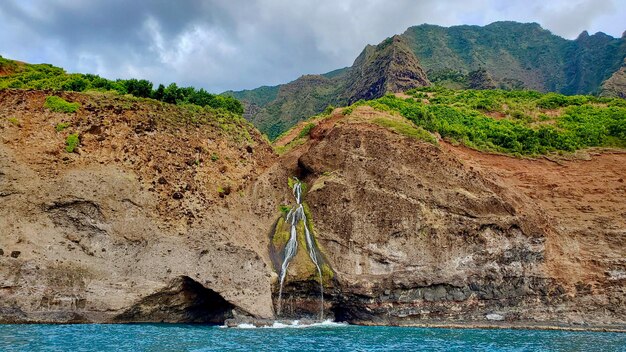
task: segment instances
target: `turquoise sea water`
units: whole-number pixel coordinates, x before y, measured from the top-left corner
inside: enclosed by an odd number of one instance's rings
[[[213,327],[198,325],[139,324],[135,325],[0,325],[0,351],[626,351],[626,334],[611,333],[523,330],[444,329],[426,328],[370,327],[330,325],[302,328],[261,328],[249,329]]]

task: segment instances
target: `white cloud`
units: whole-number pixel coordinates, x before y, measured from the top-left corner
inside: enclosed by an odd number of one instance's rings
[[[573,1],[547,2],[545,6],[536,8],[535,12],[540,19],[542,24],[563,36],[571,38],[575,37],[584,30],[592,30],[592,27],[599,17],[605,15],[609,15],[617,10],[614,2],[609,0],[579,0]],[[622,24],[626,24],[626,17],[624,20]],[[616,36],[621,33],[615,33]]]
[[[132,76],[149,79],[156,83],[176,82],[183,85],[193,85],[217,92],[227,89],[239,89],[286,82],[306,73],[322,73],[350,64],[366,44],[375,44],[387,37],[402,32],[410,26],[425,23],[444,25],[471,24],[484,25],[500,19],[539,23],[556,34],[573,39],[583,30],[602,31],[618,37],[625,28],[626,0],[535,0],[513,1],[485,0],[320,0],[316,1],[294,0],[226,0],[174,2],[167,0],[155,0],[150,3],[115,0],[74,1],[69,0],[30,1],[8,0],[0,2],[0,31],[1,55],[34,62],[48,62],[72,71],[93,72],[112,78],[127,78]]]

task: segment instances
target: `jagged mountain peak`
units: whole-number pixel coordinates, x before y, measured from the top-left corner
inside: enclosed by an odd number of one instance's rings
[[[585,38],[588,38],[590,36],[588,31],[587,30],[583,30],[579,35],[577,38],[577,40],[581,40]]]
[[[396,35],[387,39],[375,47],[367,46],[355,61],[349,76],[349,84],[344,94],[349,103],[362,99],[371,99],[379,97],[391,92],[398,92],[413,88],[430,85],[429,81],[417,58],[403,37]]]

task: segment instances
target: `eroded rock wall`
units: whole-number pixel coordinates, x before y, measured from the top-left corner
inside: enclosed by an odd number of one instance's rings
[[[487,155],[446,144],[433,145],[375,125],[379,112],[357,110],[348,118],[338,113],[319,121],[306,142],[278,159],[257,132],[231,135],[227,122],[170,124],[185,118],[186,112],[167,105],[151,105],[119,98],[62,93],[66,100],[81,102],[81,109],[73,116],[44,110],[43,101],[50,92],[4,91],[0,100],[0,322],[113,322],[154,321],[219,323],[232,316],[274,319],[278,288],[277,258],[271,256],[272,239],[282,206],[294,204],[287,180],[294,175],[306,182],[305,200],[324,265],[326,316],[359,324],[485,323],[626,325],[626,266],[624,208],[624,154],[610,154],[603,163],[581,161],[564,164]],[[319,311],[319,285],[310,266],[294,264],[293,275],[287,278],[283,305],[286,317],[316,317]],[[65,133],[54,128],[63,121],[82,136],[77,153],[64,152]]]
[[[188,113],[170,105],[152,105],[136,100],[64,93],[65,100],[81,102],[81,109],[75,114],[52,113],[43,108],[43,101],[49,92],[4,91],[0,100],[0,247],[0,322],[100,322],[123,321],[220,322],[230,315],[232,310],[257,317],[270,318],[274,315],[271,300],[271,271],[266,252],[266,232],[271,223],[269,212],[256,210],[263,199],[250,196],[252,180],[272,163],[271,149],[253,129],[249,139],[228,135],[219,124],[170,124],[167,120],[179,121]],[[81,144],[75,154],[64,151],[65,135],[75,131],[81,135]],[[63,120],[69,124],[68,131],[57,131],[54,126]],[[195,297],[212,292],[208,303]]]

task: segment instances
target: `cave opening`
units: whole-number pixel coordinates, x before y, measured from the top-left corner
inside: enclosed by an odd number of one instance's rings
[[[152,322],[175,323],[192,323],[218,325],[224,324],[225,320],[233,317],[234,305],[226,300],[219,294],[187,276],[181,276],[172,280],[168,286],[161,290],[141,299],[130,308],[115,318],[115,322]]]

